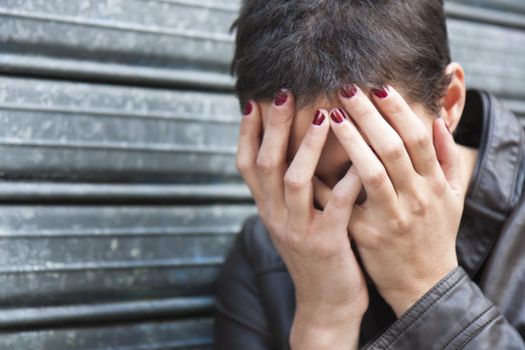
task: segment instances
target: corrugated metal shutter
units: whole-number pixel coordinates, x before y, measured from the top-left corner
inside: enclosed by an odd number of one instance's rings
[[[213,284],[221,262],[245,218],[256,211],[234,165],[239,116],[238,105],[231,92],[233,81],[228,72],[233,45],[229,27],[238,9],[237,1],[157,0],[1,0],[0,5],[0,243],[0,349],[210,349],[212,341]],[[525,116],[525,64],[523,60],[525,37],[525,7],[520,0],[475,0],[447,3],[453,56],[465,66],[469,85],[483,87],[498,94],[519,114]]]

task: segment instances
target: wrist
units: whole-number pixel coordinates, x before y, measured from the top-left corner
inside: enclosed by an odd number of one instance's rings
[[[457,264],[450,268],[443,270],[443,273],[435,274],[424,279],[420,279],[409,284],[407,288],[393,290],[382,293],[383,297],[392,308],[398,319],[404,314],[415,304],[429,292],[446,276],[458,266]]]
[[[336,325],[329,325],[322,323],[318,323],[310,319],[295,318],[292,327],[290,335],[290,345],[292,350],[340,350],[358,349],[361,320],[363,319],[349,321],[348,323],[343,323]]]

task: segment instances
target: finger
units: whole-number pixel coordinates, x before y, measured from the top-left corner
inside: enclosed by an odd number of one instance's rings
[[[452,189],[458,193],[461,193],[461,176],[459,163],[459,154],[454,140],[445,122],[442,118],[437,118],[434,122],[433,127],[434,141],[436,156],[443,172]]]
[[[340,100],[352,120],[360,128],[383,163],[394,186],[398,191],[404,188],[409,188],[414,183],[413,179],[416,174],[408,153],[401,138],[397,133],[382,116],[368,97],[355,85],[345,86],[340,95]],[[343,91],[352,91],[354,95],[347,93],[343,94]]]
[[[336,232],[342,232],[346,235],[347,230],[352,213],[354,204],[361,190],[362,184],[360,177],[353,165],[347,172],[346,174],[334,187],[323,211],[323,216],[327,224],[334,228]]]
[[[359,175],[367,193],[368,199],[373,202],[382,204],[391,205],[395,202],[397,195],[385,168],[363,138],[352,121],[347,118],[343,110],[336,108],[330,112],[330,120],[332,129],[339,140],[345,149],[356,170]]]
[[[285,186],[285,200],[287,207],[290,220],[294,223],[295,228],[301,230],[306,229],[309,224],[313,211],[313,189],[312,180],[324,145],[330,128],[328,120],[328,112],[322,108],[316,113],[312,123],[306,133],[298,150],[286,172],[284,180]]]
[[[256,161],[261,142],[261,134],[262,124],[259,105],[252,101],[248,101],[240,125],[239,137],[236,156],[236,168],[248,186],[261,215],[265,215],[265,197],[263,189],[259,181],[256,168]]]
[[[268,110],[268,116],[265,128],[262,144],[256,160],[257,173],[265,195],[267,210],[276,213],[283,213],[286,209],[284,198],[284,187],[283,178],[287,167],[286,160],[286,155],[288,146],[290,130],[294,115],[294,102],[293,97],[287,90],[281,90]]]
[[[323,210],[325,208],[331,194],[332,188],[325,183],[316,176],[314,176],[313,179],[313,183],[314,197],[316,201]]]
[[[373,97],[381,111],[401,137],[408,152],[415,170],[422,176],[427,176],[436,174],[438,170],[438,165],[431,135],[421,120],[413,111],[403,97],[391,86],[387,86],[374,92]]]

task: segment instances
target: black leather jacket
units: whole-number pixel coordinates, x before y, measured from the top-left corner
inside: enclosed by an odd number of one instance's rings
[[[457,250],[460,266],[445,277],[398,320],[370,281],[370,305],[362,322],[360,346],[367,349],[525,349],[525,199],[522,194],[525,174],[525,133],[518,119],[490,94],[479,90],[469,90],[464,114],[455,136],[458,143],[479,149],[478,161],[470,183],[457,241]],[[274,247],[267,231],[257,215],[246,220],[224,265],[219,279],[216,305],[215,348],[219,350],[248,350],[289,349],[288,339],[295,308],[294,286],[286,267]]]

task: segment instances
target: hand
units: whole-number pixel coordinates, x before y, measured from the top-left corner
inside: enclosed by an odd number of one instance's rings
[[[332,349],[356,347],[362,317],[368,306],[368,294],[364,277],[351,248],[347,230],[354,202],[362,186],[357,175],[351,170],[337,183],[327,201],[323,212],[314,208],[312,179],[330,128],[327,110],[320,110],[318,116],[325,118],[321,125],[311,125],[290,165],[285,164],[290,129],[295,113],[293,96],[288,93],[285,102],[280,105],[274,104],[270,107],[262,143],[260,144],[261,123],[260,106],[252,102],[252,111],[242,120],[236,165],[252,193],[262,219],[269,231],[273,242],[287,266],[295,286],[296,294],[296,312],[292,328],[291,341],[293,347],[322,349],[326,347]]]
[[[449,272],[458,266],[455,244],[464,202],[464,192],[461,188],[458,153],[453,139],[440,117],[433,124],[434,143],[423,123],[394,88],[390,86],[383,90],[383,98],[374,95],[373,98],[382,115],[367,96],[358,88],[356,94],[348,99],[340,95],[340,100],[350,117],[339,124],[331,120],[332,129],[346,150],[367,191],[367,200],[359,206],[355,205],[349,225],[349,230],[356,243],[366,269],[377,286],[378,290],[399,317]],[[328,194],[320,181],[316,180],[316,198],[323,207]],[[360,134],[356,124],[370,142],[371,148]],[[332,113],[345,113],[334,109]]]

